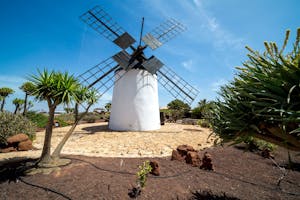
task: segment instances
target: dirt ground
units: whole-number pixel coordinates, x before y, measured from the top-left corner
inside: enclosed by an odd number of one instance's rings
[[[212,155],[215,171],[208,171],[197,168],[178,161],[171,161],[170,157],[150,158],[119,158],[93,157],[69,155],[68,158],[72,159],[72,163],[58,171],[53,172],[47,175],[38,174],[31,176],[18,176],[12,168],[2,171],[0,187],[0,199],[94,199],[129,199],[128,192],[135,185],[137,168],[146,160],[155,160],[159,162],[161,172],[160,176],[149,175],[146,185],[138,199],[225,199],[224,195],[230,199],[300,199],[300,175],[299,168],[300,160],[296,153],[292,151],[292,157],[297,166],[296,170],[286,170],[286,175],[278,186],[278,180],[283,174],[281,170],[276,166],[272,160],[264,158],[256,153],[250,152],[245,152],[242,148],[232,147],[212,147],[206,150]],[[279,148],[274,154],[275,158],[275,162],[282,166],[287,164],[287,151],[283,149]],[[214,194],[222,197],[218,198],[209,198],[206,191],[211,191],[210,195]],[[6,167],[2,164],[2,170]]]
[[[38,174],[30,176],[24,176],[22,172],[25,161],[36,159],[39,155],[42,143],[43,133],[38,133],[34,144],[39,150],[24,152],[16,152],[5,154],[0,154],[0,199],[8,200],[13,199],[76,199],[130,199],[128,193],[136,184],[138,166],[147,160],[158,161],[162,175],[158,176],[149,175],[145,187],[137,199],[277,199],[300,199],[300,153],[291,152],[292,158],[295,163],[292,171],[280,167],[287,166],[288,161],[287,150],[278,147],[274,154],[274,160],[264,158],[257,152],[244,151],[243,146],[212,146],[214,137],[207,139],[211,132],[207,129],[203,129],[197,126],[188,125],[168,124],[158,131],[146,132],[113,132],[107,129],[107,124],[85,124],[78,127],[64,149],[64,156],[72,160],[71,164],[49,174]],[[208,171],[177,161],[170,161],[171,150],[181,144],[188,144],[199,150],[202,156],[206,150],[212,155],[215,171]],[[54,129],[53,146],[59,141],[68,128]],[[278,180],[285,175],[278,186]]]

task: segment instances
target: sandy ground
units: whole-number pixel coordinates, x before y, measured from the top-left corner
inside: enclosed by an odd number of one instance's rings
[[[186,125],[171,123],[162,126],[160,130],[143,132],[119,132],[109,130],[106,122],[99,123],[82,124],[78,125],[73,134],[69,139],[63,149],[63,154],[80,155],[102,157],[161,157],[170,156],[173,149],[182,144],[187,144],[193,146],[196,150],[200,150],[212,146],[216,136],[213,134],[208,138],[212,131],[206,128],[202,128],[196,125]],[[38,157],[40,156],[44,138],[44,131],[42,132],[37,132],[36,137],[32,144],[38,149],[36,150],[22,152],[0,153],[0,160],[15,157]],[[53,128],[52,147],[52,151],[70,127]]]

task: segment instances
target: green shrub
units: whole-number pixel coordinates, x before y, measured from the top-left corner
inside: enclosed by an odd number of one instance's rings
[[[211,126],[210,122],[208,120],[204,119],[199,119],[201,120],[197,120],[199,121],[197,122],[200,127],[206,128],[210,128]]]
[[[60,124],[61,127],[67,126],[73,124],[75,120],[74,118],[74,114],[72,113],[64,113],[66,114],[62,114],[55,116],[55,120],[57,120]]]
[[[56,117],[55,116],[54,121],[57,121],[59,123],[59,127],[63,127],[71,125],[70,124],[66,122],[62,119],[58,117]]]
[[[88,113],[83,117],[82,121],[85,121],[89,123],[93,123],[97,120],[101,118],[101,115],[100,114],[91,112],[92,113]]]
[[[47,124],[48,120],[48,116],[47,114],[37,113],[33,111],[30,111],[26,113],[26,117],[32,122],[39,128],[45,128]]]
[[[252,136],[295,150],[300,151],[300,81],[300,29],[298,29],[296,40],[290,52],[284,54],[284,50],[287,44],[290,32],[287,31],[283,46],[280,50],[274,42],[265,42],[265,52],[261,53],[246,46],[249,52],[248,57],[248,61],[244,62],[242,67],[237,68],[238,72],[232,82],[222,87],[220,92],[221,98],[217,103],[212,121],[214,131],[224,139],[232,140],[244,135]]]
[[[35,136],[35,130],[36,128],[32,122],[25,117],[20,114],[14,114],[7,112],[0,112],[0,145],[2,145],[6,144],[6,139],[11,136],[21,133],[28,135],[31,140],[33,140]]]

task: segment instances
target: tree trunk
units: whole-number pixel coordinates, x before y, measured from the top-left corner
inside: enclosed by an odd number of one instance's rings
[[[27,105],[28,95],[29,94],[25,93],[25,98],[24,102],[25,100],[24,105],[23,116],[25,116],[27,111]]]
[[[1,107],[1,112],[3,112],[4,108],[5,101],[5,97],[3,97]]]
[[[19,108],[19,105],[16,105],[16,107],[14,113],[15,114],[16,114]]]
[[[38,162],[40,164],[49,164],[51,161],[50,152],[51,154],[51,144],[52,132],[54,120],[54,114],[56,106],[54,105],[50,105],[49,108],[49,117],[48,122],[47,124],[45,133],[44,142],[42,153],[40,158]]]
[[[62,149],[69,138],[75,129],[78,124],[78,122],[81,120],[76,120],[74,124],[72,126],[68,131],[64,137],[57,146],[52,154],[52,158],[55,159],[59,158],[60,156],[60,152],[61,154]]]
[[[75,121],[71,128],[69,130],[61,141],[57,146],[52,154],[52,158],[54,159],[58,159],[60,156],[60,152],[61,154],[62,149],[69,138],[72,134],[79,122],[88,112],[88,111],[91,106],[90,104],[86,109],[84,113],[82,113],[79,117],[78,112],[78,105],[76,102],[74,113],[75,117]]]
[[[74,119],[75,117],[75,123],[78,119],[79,115],[78,107],[79,105],[77,102],[75,105],[74,112],[74,117],[75,115]]]

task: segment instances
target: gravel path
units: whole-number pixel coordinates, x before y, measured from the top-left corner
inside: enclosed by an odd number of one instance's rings
[[[212,132],[208,129],[193,125],[186,125],[171,123],[162,126],[160,130],[143,132],[118,132],[109,130],[106,122],[97,123],[83,124],[78,125],[73,134],[69,139],[63,149],[63,154],[80,155],[102,157],[163,157],[170,156],[173,149],[182,144],[188,144],[199,150],[212,146],[213,142],[216,137],[214,134],[209,138],[208,137]],[[0,154],[0,160],[15,157],[40,157],[42,146],[43,146],[44,132],[37,132],[36,137],[33,143],[37,150],[22,152],[18,152],[4,153]],[[55,147],[70,127],[53,128],[52,147],[53,149]]]

